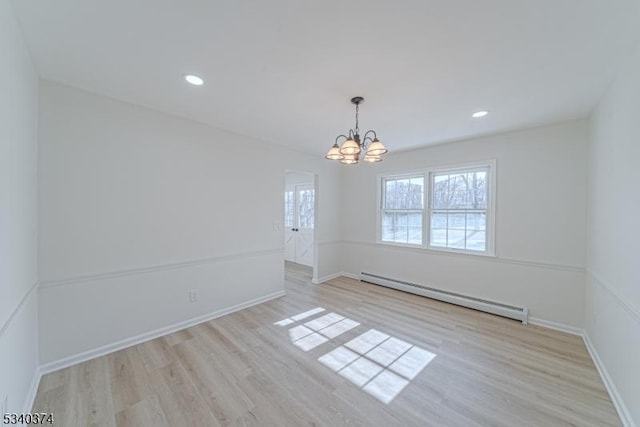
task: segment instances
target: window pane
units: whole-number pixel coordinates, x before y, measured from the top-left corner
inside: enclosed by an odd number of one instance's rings
[[[479,171],[475,172],[467,173],[467,179],[469,183],[468,192],[469,198],[468,203],[469,208],[473,209],[486,208],[486,181],[487,171]]]
[[[303,228],[314,228],[314,190],[299,190],[298,193],[299,200],[298,201],[298,227]]]
[[[467,230],[486,230],[486,212],[479,213],[475,213],[467,213]]]
[[[465,242],[466,234],[465,230],[455,230],[449,229],[448,232],[447,247],[452,248],[461,249],[465,249]]]
[[[487,172],[485,168],[480,170],[469,172],[433,174],[432,179],[433,192],[432,199],[432,208],[437,209],[482,209],[486,208],[486,182]]]
[[[382,217],[381,240],[390,242],[401,243],[422,244],[422,213],[413,211],[384,211]]]
[[[466,250],[486,251],[486,238],[485,231],[479,231],[474,230],[470,231],[467,231],[467,235]]]
[[[466,217],[465,213],[449,213],[448,216],[448,227],[450,230],[453,229],[463,230],[466,229],[466,221],[465,217]]]
[[[431,201],[430,246],[475,251],[486,251],[487,214],[486,210],[488,201],[487,184],[489,173],[489,167],[480,167],[476,169],[462,170],[458,172],[452,171],[430,174],[430,186],[432,190]]]
[[[445,229],[433,229],[432,227],[431,232],[431,246],[442,247],[446,247],[447,245],[447,230]]]
[[[409,214],[405,212],[401,212],[396,214],[397,218],[397,225],[405,227],[408,226],[408,220]]]
[[[395,217],[394,213],[386,212],[383,213],[383,217],[382,224],[383,228],[388,227],[392,227],[394,223],[394,217]]]
[[[418,227],[422,230],[422,214],[413,212],[409,214],[408,222],[409,226],[414,227]]]
[[[408,241],[408,231],[406,226],[404,227],[396,227],[394,230],[394,242],[405,243],[409,242]]]
[[[394,228],[390,226],[383,226],[381,236],[381,240],[386,241],[392,242],[395,241],[395,237]]]
[[[285,213],[284,222],[284,227],[294,227],[294,215],[293,210],[294,212],[294,195],[292,191],[286,191],[284,194],[284,215]]]
[[[419,227],[408,227],[408,243],[415,244],[422,244],[422,228],[421,226]]]
[[[432,202],[432,207],[435,209],[446,209],[449,204],[448,196],[449,192],[448,187],[448,175],[435,175],[433,178],[433,193],[431,198]]]
[[[384,179],[384,209],[423,209],[424,183],[424,179],[421,175],[416,177],[397,179]]]
[[[445,213],[433,213],[431,219],[431,228],[434,229],[438,228],[441,229],[446,229],[447,225],[447,214]]]

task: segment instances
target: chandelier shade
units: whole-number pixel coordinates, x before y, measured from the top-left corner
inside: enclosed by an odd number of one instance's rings
[[[339,135],[335,142],[324,157],[329,160],[337,160],[344,164],[358,164],[362,152],[366,152],[362,160],[369,163],[376,163],[382,161],[382,156],[388,152],[386,148],[378,138],[375,131],[371,130],[366,131],[361,139],[359,127],[359,105],[364,102],[364,98],[359,96],[351,99],[351,101],[356,107],[356,120],[355,129],[350,129],[347,135]],[[340,147],[339,140],[345,140]]]
[[[353,139],[347,139],[343,144],[341,148],[340,149],[340,153],[346,155],[351,155],[360,154],[361,150],[360,145]]]
[[[345,155],[343,159],[339,161],[341,162],[339,163],[346,164],[357,164],[358,162],[358,156],[357,154],[353,154],[351,155]]]
[[[334,144],[326,155],[325,158],[329,159],[330,160],[340,160],[344,159],[344,155],[340,153],[340,148],[337,143],[334,143]]]
[[[388,151],[384,146],[379,140],[375,139],[370,145],[367,150],[367,155],[378,155],[386,154]]]

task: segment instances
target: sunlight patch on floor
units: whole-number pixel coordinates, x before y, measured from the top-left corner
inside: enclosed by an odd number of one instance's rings
[[[371,329],[332,351],[322,356],[318,360],[323,364],[347,379],[384,403],[389,403],[437,356],[433,353],[373,329]]]
[[[294,344],[306,352],[360,325],[359,323],[332,312],[309,321],[301,325],[295,326],[289,329],[289,337]],[[289,324],[282,321],[274,323],[277,325],[286,326]]]
[[[321,312],[325,311],[325,309],[321,307],[318,307],[313,309],[288,318],[282,320],[274,323],[274,325],[285,326],[295,322],[306,318],[314,315]]]
[[[390,403],[437,355],[375,329],[371,329],[318,358],[318,361],[385,404]],[[307,352],[360,325],[357,321],[345,317],[336,313],[331,312],[288,329],[290,339],[294,345]],[[318,307],[295,316],[273,323],[279,326],[287,326],[325,311],[325,308]]]

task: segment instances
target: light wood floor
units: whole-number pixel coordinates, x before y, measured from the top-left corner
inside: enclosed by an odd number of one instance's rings
[[[310,283],[310,269],[287,263],[287,296],[282,298],[44,376],[41,381],[33,412],[53,412],[56,426],[437,426],[613,426],[621,424],[581,338],[384,288],[342,278],[318,286]],[[317,361],[318,358],[370,329],[377,330],[436,354],[435,358],[387,405]],[[306,352],[291,342],[287,328],[273,323],[317,307],[333,312],[359,322],[358,326]]]

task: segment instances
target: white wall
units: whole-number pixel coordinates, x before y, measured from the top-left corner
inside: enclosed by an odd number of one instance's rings
[[[345,170],[345,184],[342,201],[343,210],[350,219],[345,231],[343,270],[355,274],[365,271],[487,299],[529,308],[531,317],[582,328],[584,312],[585,222],[587,127],[583,120],[559,125],[515,132],[388,155],[384,162],[372,165],[365,164]],[[377,174],[406,171],[432,166],[446,166],[496,158],[497,185],[495,258],[402,248],[376,244]]]
[[[587,271],[587,287],[586,330],[599,356],[611,378],[627,411],[624,415],[628,422],[631,418],[640,426],[640,282],[638,268],[640,249],[640,227],[638,223],[640,216],[640,170],[638,163],[640,152],[640,51],[631,57],[625,71],[615,82],[592,115],[591,122],[591,140],[589,156]]]
[[[274,228],[274,222],[282,223],[285,170],[297,168],[319,174],[319,195],[324,200],[318,215],[320,240],[333,240],[338,207],[336,167],[318,157],[302,154],[172,116],[43,81],[40,100],[40,279],[40,345],[42,362],[56,361],[180,322],[273,295],[283,290],[283,230]],[[189,303],[188,290],[199,290],[199,302]],[[337,267],[322,263],[319,270],[335,271]]]
[[[313,185],[314,179],[313,175],[308,173],[302,172],[291,171],[287,171],[285,175],[285,183],[286,187],[292,188],[298,184],[309,184]]]
[[[23,412],[29,400],[30,387],[37,367],[37,295],[35,291],[37,279],[37,96],[38,83],[37,77],[9,2],[1,1],[0,6],[0,412],[6,396],[9,412]]]

